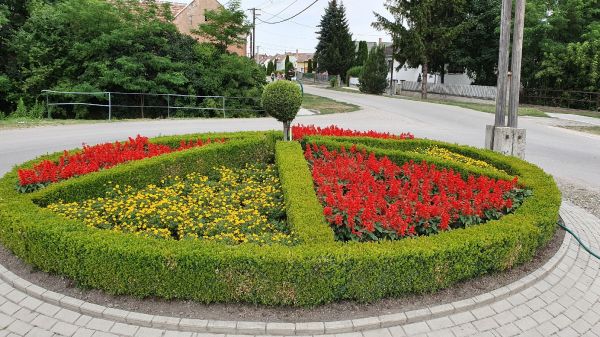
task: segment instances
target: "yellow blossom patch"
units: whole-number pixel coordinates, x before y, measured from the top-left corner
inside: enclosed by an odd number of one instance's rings
[[[417,152],[425,154],[443,159],[461,163],[472,167],[489,168],[501,171],[488,163],[484,161],[479,160],[456,153],[444,148],[436,146],[432,146],[425,149],[416,149],[416,153]]]
[[[90,199],[82,202],[68,203],[61,202],[49,205],[49,209],[68,218],[82,220],[85,225],[96,228],[156,238],[182,240],[207,240],[223,242],[231,244],[250,243],[264,244],[279,243],[291,245],[296,243],[296,239],[287,226],[280,183],[273,165],[247,166],[243,169],[235,170],[224,167],[217,168],[215,180],[194,172],[184,177],[170,177],[155,185],[150,185],[140,190],[136,190],[129,186],[114,185],[105,197]]]

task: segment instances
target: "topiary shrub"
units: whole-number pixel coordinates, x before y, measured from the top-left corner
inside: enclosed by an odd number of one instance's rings
[[[295,83],[288,81],[278,81],[268,84],[265,88],[262,95],[262,105],[268,115],[273,117],[283,123],[284,140],[290,140],[289,136],[291,123],[297,114],[302,103],[302,94],[300,88]]]

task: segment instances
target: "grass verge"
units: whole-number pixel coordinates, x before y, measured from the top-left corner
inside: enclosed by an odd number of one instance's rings
[[[318,111],[322,114],[342,113],[356,111],[360,109],[360,107],[356,105],[338,101],[328,98],[320,96],[305,93],[303,100],[302,107],[309,110],[314,110]]]
[[[561,127],[572,130],[589,133],[591,134],[600,135],[600,126],[570,126],[564,125],[566,126],[561,126]]]
[[[393,96],[386,95],[386,97],[408,100],[426,102],[430,103],[448,105],[461,107],[487,113],[495,113],[495,105],[491,104],[468,102],[454,101],[456,100],[440,99],[434,98],[422,99],[418,97],[397,95]],[[519,116],[546,117],[550,117],[545,112],[533,107],[519,107]],[[345,88],[329,88],[332,90],[355,93],[366,94],[359,91]]]

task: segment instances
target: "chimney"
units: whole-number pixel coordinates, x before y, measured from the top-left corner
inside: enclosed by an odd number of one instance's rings
[[[380,37],[378,41],[378,45],[381,46],[382,44],[382,38]]]

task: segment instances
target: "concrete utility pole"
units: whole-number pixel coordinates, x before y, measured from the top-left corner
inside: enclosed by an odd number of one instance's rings
[[[256,15],[257,8],[252,8],[248,10],[252,12],[252,31],[250,44],[251,44],[251,57],[254,61],[255,60],[256,38],[256,19],[257,13]]]
[[[505,126],[505,108],[508,74],[509,53],[510,39],[510,26],[512,15],[512,0],[503,0],[501,14],[500,38],[499,45],[498,72],[496,105],[495,126]]]
[[[523,34],[524,26],[525,4],[526,0],[520,0],[516,2],[513,38],[512,61],[511,69],[512,73],[512,77],[510,85],[508,120],[508,127],[517,128],[518,122],[518,112],[520,89],[521,68],[522,58]]]
[[[524,158],[525,150],[525,129],[517,129],[520,82],[525,4],[525,0],[516,0],[511,72],[509,77],[509,59],[511,22],[512,16],[512,0],[503,0],[502,4],[499,48],[498,71],[495,120],[494,125],[487,125],[485,143],[486,148],[508,155]],[[506,111],[509,115],[508,128],[506,124]],[[507,90],[509,105],[507,110]]]

